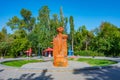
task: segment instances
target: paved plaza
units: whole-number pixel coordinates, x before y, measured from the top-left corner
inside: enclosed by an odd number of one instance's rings
[[[52,61],[51,61],[47,58],[44,58],[47,60],[48,59],[48,61],[39,63],[31,63],[23,65],[21,68],[7,67],[9,66],[0,65],[0,80],[120,80],[120,68],[119,63],[115,65],[112,65],[112,67],[104,67],[106,68],[99,67],[95,68],[97,67],[92,67],[86,63],[79,62],[69,61],[69,66],[65,68],[57,68],[52,65]],[[107,59],[114,60],[119,62],[120,60],[120,58],[111,58],[101,57],[97,57],[95,58],[103,59]],[[24,59],[22,58],[16,58],[19,59]],[[5,59],[8,60],[13,60],[11,59]],[[2,59],[1,61],[3,61]]]

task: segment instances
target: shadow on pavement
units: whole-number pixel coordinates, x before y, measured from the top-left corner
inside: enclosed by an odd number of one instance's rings
[[[85,76],[86,80],[120,80],[120,68],[106,68],[104,69],[89,70],[86,70],[74,69],[73,74],[75,75],[79,75],[80,74],[84,76]]]
[[[43,70],[39,76],[35,77],[33,76],[37,75],[35,73],[29,74],[31,73],[26,74],[22,74],[19,78],[13,78],[15,79],[11,78],[7,79],[10,80],[53,80],[52,75],[46,75],[47,69],[46,69],[44,70]]]
[[[1,69],[0,72],[4,71],[4,69]]]

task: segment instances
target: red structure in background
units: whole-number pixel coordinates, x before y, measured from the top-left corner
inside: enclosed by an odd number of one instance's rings
[[[53,49],[48,47],[48,48],[44,50],[48,52],[54,51],[53,50]]]
[[[48,47],[48,48],[43,51],[42,55],[45,56],[51,57],[53,54],[52,55],[53,49]]]
[[[31,56],[32,52],[32,48],[30,48],[30,49],[25,51],[27,55],[27,56]]]

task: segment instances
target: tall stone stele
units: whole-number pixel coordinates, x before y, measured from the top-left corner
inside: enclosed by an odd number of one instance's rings
[[[68,63],[67,54],[67,40],[68,36],[64,34],[62,34],[64,30],[64,28],[63,27],[59,27],[58,29],[57,27],[57,32],[58,32],[57,36],[54,38],[52,44],[53,42],[53,54],[54,60],[53,65],[57,67],[67,67]]]

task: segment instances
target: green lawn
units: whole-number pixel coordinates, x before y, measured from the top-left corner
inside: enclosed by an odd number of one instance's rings
[[[92,65],[92,66],[106,66],[106,65],[114,64],[118,62],[110,61],[110,60],[103,60],[103,59],[92,59],[92,58],[79,58],[79,59],[77,59],[77,61],[89,63],[88,64]],[[28,63],[43,62],[43,60],[14,60],[14,61],[7,61],[7,62],[0,63],[4,65],[7,65],[7,66],[20,67],[23,65]],[[69,60],[75,60],[70,58],[70,57]],[[76,60],[75,61],[76,61]]]
[[[118,62],[108,60],[98,59],[86,58],[78,58],[80,59],[76,59],[78,60],[76,61],[85,62],[93,66],[107,66],[108,65],[117,63]]]
[[[16,60],[12,61],[8,61],[1,63],[1,64],[9,66],[18,67],[20,67],[25,64],[29,63],[40,62],[44,62],[41,60]]]

